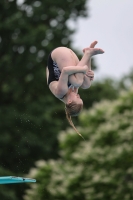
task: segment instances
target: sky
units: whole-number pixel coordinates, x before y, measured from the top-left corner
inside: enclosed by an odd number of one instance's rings
[[[110,77],[115,79],[119,79],[130,72],[131,68],[133,68],[133,0],[89,0],[87,4],[89,13],[89,18],[80,18],[76,24],[76,28],[77,30],[73,37],[73,46],[77,48],[78,50],[82,51],[83,48],[89,46],[90,43],[97,39],[98,43],[96,47],[102,48],[106,52],[103,54],[95,56],[95,61],[98,69],[95,73],[95,77],[99,79],[106,78]]]

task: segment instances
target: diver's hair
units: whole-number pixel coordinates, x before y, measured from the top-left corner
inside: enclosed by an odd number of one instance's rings
[[[69,103],[71,104],[67,104],[66,103],[65,108],[66,117],[70,125],[71,125],[78,135],[79,135],[84,139],[83,137],[78,131],[74,125],[72,120],[71,117],[72,116],[78,116],[80,112],[83,108],[83,105],[81,104],[76,104],[73,102]]]

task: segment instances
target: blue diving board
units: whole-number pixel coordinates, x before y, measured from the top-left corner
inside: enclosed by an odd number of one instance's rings
[[[35,179],[27,178],[12,176],[3,176],[1,177],[0,178],[0,184],[6,184],[19,183],[23,183],[36,182],[36,180]]]

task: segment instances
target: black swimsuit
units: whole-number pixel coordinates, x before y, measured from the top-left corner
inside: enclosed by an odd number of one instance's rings
[[[50,54],[48,57],[48,61],[47,64],[49,72],[48,82],[48,86],[52,81],[58,81],[61,73],[61,71],[60,71],[58,66],[57,63],[56,63],[52,60],[51,53]],[[68,87],[72,86],[71,85],[68,81]]]

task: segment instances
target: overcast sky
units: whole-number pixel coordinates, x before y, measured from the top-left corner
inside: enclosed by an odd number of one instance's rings
[[[95,40],[98,40],[97,48],[98,47],[102,48],[105,52],[104,54],[95,56],[96,63],[98,67],[98,71],[95,74],[97,78],[106,77],[113,77],[117,79],[130,72],[131,67],[133,67],[133,0],[89,0],[88,3],[89,11],[89,15],[90,15],[87,19],[83,18],[78,21],[77,26],[77,32],[73,38],[74,41],[73,46],[81,50]]]

